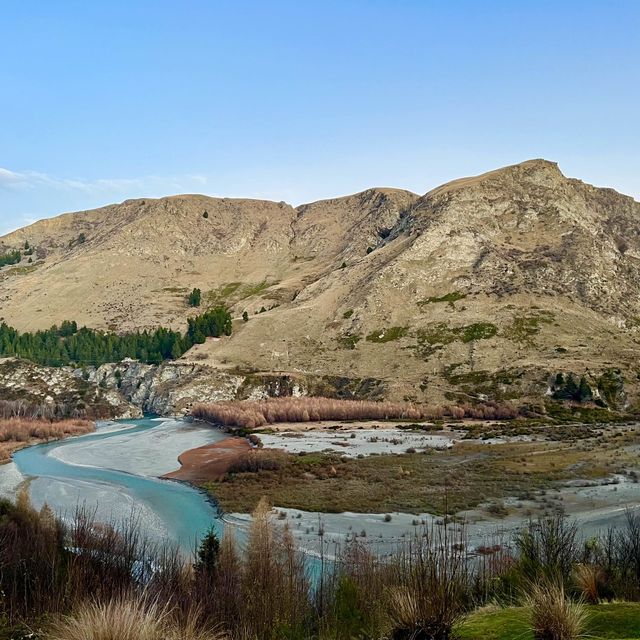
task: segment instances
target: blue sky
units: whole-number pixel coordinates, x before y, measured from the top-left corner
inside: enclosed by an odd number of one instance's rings
[[[396,186],[422,193],[443,182],[534,157],[556,160],[565,174],[640,197],[640,1],[411,1],[407,0],[239,1],[0,0],[0,232],[58,213],[94,207],[128,198],[189,192],[286,200],[294,204],[358,191],[373,186]]]

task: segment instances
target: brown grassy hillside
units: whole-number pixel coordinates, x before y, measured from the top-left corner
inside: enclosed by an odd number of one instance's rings
[[[34,264],[0,269],[1,315],[20,329],[42,328],[70,317],[94,327],[125,330],[162,324],[181,329],[190,313],[185,296],[194,286],[203,289],[205,304],[228,303],[237,319],[232,338],[196,347],[186,357],[215,367],[379,378],[385,381],[390,398],[420,400],[435,398],[542,396],[551,373],[560,370],[587,373],[595,390],[605,369],[622,368],[628,395],[618,394],[619,403],[634,401],[640,308],[640,204],[628,197],[565,177],[553,162],[533,160],[471,178],[455,181],[421,196],[399,190],[373,189],[351,196],[294,207],[282,203],[187,196],[132,201],[40,222],[0,239],[5,250],[29,242],[36,252]],[[245,309],[250,322],[239,319]]]

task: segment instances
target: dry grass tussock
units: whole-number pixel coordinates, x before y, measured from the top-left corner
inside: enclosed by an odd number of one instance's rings
[[[53,626],[47,637],[51,640],[224,640],[229,636],[219,631],[201,628],[198,614],[189,615],[179,622],[168,608],[161,608],[158,604],[139,597],[113,599],[105,603],[87,602],[80,604],[71,615],[60,618]]]
[[[582,637],[587,620],[587,611],[585,605],[582,601],[572,601],[566,596],[564,586],[561,580],[541,580],[530,584],[528,588],[527,603],[530,609],[531,623],[531,629],[536,640],[575,640]]]
[[[591,604],[598,604],[601,599],[601,593],[605,584],[605,577],[604,573],[600,567],[581,563],[575,566],[573,572],[573,579],[577,587],[585,601]]]
[[[208,404],[200,403],[193,406],[191,413],[193,417],[217,424],[250,429],[281,422],[288,423],[311,422],[329,420],[341,421],[350,420],[400,420],[415,421],[440,419],[444,417],[482,419],[510,419],[518,416],[515,407],[490,403],[482,405],[443,406],[426,407],[413,404],[384,401],[380,402],[361,400],[342,400],[320,397],[282,398],[271,398],[260,401],[234,401]]]
[[[71,419],[55,421],[21,418],[0,419],[0,462],[7,460],[12,452],[22,444],[37,441],[45,441],[63,438],[88,433],[95,429],[95,423],[86,420],[76,419]]]

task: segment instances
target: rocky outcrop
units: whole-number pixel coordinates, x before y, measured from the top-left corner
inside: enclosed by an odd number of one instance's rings
[[[244,399],[258,400],[269,397],[316,395],[340,398],[358,398],[379,399],[384,396],[384,386],[379,380],[358,380],[329,376],[318,376],[228,371],[207,366],[180,362],[169,362],[159,365],[146,365],[130,359],[117,364],[105,364],[96,369],[77,369],[75,375],[88,381],[107,393],[116,394],[123,400],[134,405],[145,413],[180,416],[187,414],[194,403]]]
[[[109,389],[120,394],[127,401],[138,407],[145,413],[164,415],[185,415],[193,403],[200,401],[217,401],[234,398],[245,377],[213,370],[209,367],[187,363],[173,362],[157,365],[147,365],[129,359],[117,364],[105,364],[96,369],[77,370],[76,375],[83,376],[99,387]]]
[[[12,358],[0,360],[0,400],[21,402],[26,406],[39,406],[45,408],[44,414],[61,417],[116,418],[134,418],[142,415],[141,409],[126,400],[118,390],[104,385],[97,385],[90,381],[87,375],[79,375],[70,368],[52,368],[40,366],[27,361]]]

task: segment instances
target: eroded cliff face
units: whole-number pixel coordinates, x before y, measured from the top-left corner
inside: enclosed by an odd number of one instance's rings
[[[86,417],[95,419],[116,418],[134,418],[142,415],[141,409],[126,399],[117,389],[94,384],[86,375],[82,375],[70,368],[52,368],[36,365],[30,362],[11,358],[0,360],[0,400],[16,403],[28,413],[36,410],[46,417]]]
[[[291,374],[235,372],[218,369],[205,365],[176,362],[170,362],[159,365],[148,365],[126,359],[121,363],[104,365],[96,369],[75,370],[74,375],[85,379],[99,388],[117,395],[143,412],[161,415],[182,416],[188,414],[192,404],[199,402],[214,402],[237,399],[262,399],[267,397],[317,395],[340,398],[358,398],[381,399],[386,392],[382,381],[371,379],[352,379],[334,376],[315,376]]]
[[[163,415],[185,415],[192,404],[199,401],[216,401],[234,398],[237,390],[242,383],[243,377],[211,371],[206,367],[193,364],[171,363],[159,365],[149,365],[126,359],[123,363],[103,365],[96,369],[76,370],[76,375],[87,377],[89,381],[97,386],[119,394],[123,399],[139,408],[144,413]]]
[[[192,404],[199,402],[214,402],[237,399],[262,399],[268,397],[313,395],[323,395],[328,397],[382,399],[385,394],[385,385],[377,379],[352,379],[336,376],[312,376],[308,375],[225,371],[208,366],[178,362],[169,362],[159,365],[150,365],[131,360],[103,365],[98,368],[49,368],[18,359],[0,359],[0,400],[19,403],[25,407],[37,407],[46,416],[85,416],[97,419],[128,419],[150,414],[165,416],[183,416],[188,414]]]

